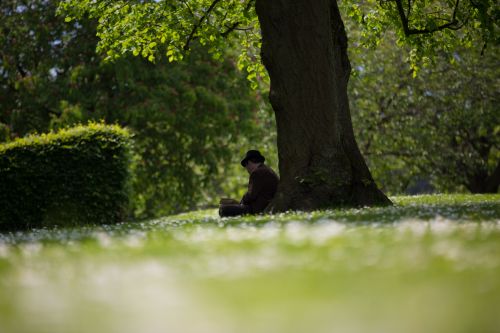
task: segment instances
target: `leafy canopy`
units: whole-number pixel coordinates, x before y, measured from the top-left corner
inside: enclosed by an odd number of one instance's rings
[[[341,8],[363,29],[361,44],[368,47],[378,46],[387,30],[395,30],[396,44],[409,46],[409,59],[415,77],[421,65],[425,66],[433,63],[437,55],[447,54],[451,61],[453,61],[453,51],[476,48],[480,45],[478,52],[483,54],[489,46],[498,46],[500,41],[500,30],[498,24],[498,19],[500,15],[500,7],[497,1],[491,0],[368,0],[359,2],[349,1],[341,1]]]
[[[222,51],[228,44],[238,40],[242,47],[238,63],[240,69],[247,68],[249,80],[266,75],[259,61],[260,37],[259,26],[253,0],[158,0],[152,1],[100,0],[64,0],[59,7],[67,21],[87,14],[99,21],[97,33],[100,40],[97,50],[107,54],[107,59],[114,59],[128,52],[145,57],[151,61],[155,61],[161,56],[166,56],[169,61],[181,60],[189,49],[193,40],[198,40],[202,45],[209,44],[211,54],[216,58],[221,57]],[[361,2],[348,0],[339,2],[343,10],[365,28],[366,45],[377,44],[381,36],[387,28],[394,28],[398,36],[397,43],[406,43],[412,46],[411,59],[416,70],[416,63],[429,61],[429,57],[438,49],[448,49],[460,44],[471,47],[473,39],[483,39],[485,49],[488,43],[498,44],[499,38],[498,18],[500,11],[498,3],[493,0],[369,0]]]
[[[131,53],[137,56],[141,56],[153,62],[164,56],[170,62],[182,60],[189,51],[194,41],[209,46],[209,51],[215,59],[221,58],[226,48],[237,39],[241,46],[241,52],[238,59],[238,66],[240,70],[246,68],[248,72],[248,78],[253,79],[259,76],[263,76],[264,70],[257,59],[260,46],[260,38],[257,18],[254,6],[254,0],[243,1],[239,0],[195,0],[121,1],[68,0],[61,3],[60,8],[66,15],[66,21],[81,17],[87,14],[92,18],[98,18],[97,36],[101,39],[96,50],[107,55],[107,60],[115,59],[126,53]]]

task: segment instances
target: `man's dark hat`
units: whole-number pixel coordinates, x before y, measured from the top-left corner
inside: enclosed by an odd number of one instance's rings
[[[265,161],[265,157],[261,155],[261,153],[257,150],[248,150],[245,157],[241,162],[241,165],[245,167],[248,162],[248,160],[252,159],[258,163],[261,163]]]

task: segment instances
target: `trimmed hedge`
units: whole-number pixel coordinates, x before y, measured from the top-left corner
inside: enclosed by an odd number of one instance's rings
[[[128,131],[116,125],[108,125],[92,123],[86,126],[81,125],[46,134],[29,136],[0,146],[0,229],[19,229],[52,225],[71,225],[93,223],[110,223],[122,221],[125,217],[129,203],[130,153],[130,135]]]

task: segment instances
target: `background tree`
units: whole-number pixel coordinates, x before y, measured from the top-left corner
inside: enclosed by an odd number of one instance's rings
[[[499,183],[500,143],[498,133],[500,129],[500,111],[497,106],[499,102],[497,93],[499,85],[498,52],[489,52],[483,55],[476,49],[457,49],[452,54],[451,63],[448,54],[444,53],[435,57],[433,64],[422,68],[414,79],[408,62],[393,44],[391,34],[387,34],[377,48],[371,52],[352,52],[352,59],[356,66],[350,89],[354,126],[360,140],[360,147],[382,187],[392,193],[402,193],[417,179],[427,179],[439,191],[459,191],[465,189],[472,192],[497,192]]]
[[[365,204],[388,203],[388,199],[377,188],[359,151],[353,134],[347,97],[347,84],[350,73],[350,65],[347,56],[347,39],[336,1],[256,1],[254,10],[253,2],[211,0],[137,2],[133,1],[86,1],[66,0],[61,7],[74,16],[80,17],[86,13],[99,18],[98,35],[101,39],[99,49],[113,59],[128,51],[154,61],[164,53],[170,60],[181,59],[193,40],[198,39],[203,43],[209,43],[216,58],[231,31],[244,30],[238,34],[246,47],[241,58],[244,66],[250,49],[259,46],[258,19],[262,33],[262,59],[271,77],[270,99],[276,117],[281,184],[271,207],[278,211],[288,209],[312,209],[341,204]],[[493,3],[487,1],[483,4],[436,1],[426,5],[396,0],[381,2],[377,9],[383,18],[369,24],[379,27],[397,22],[402,40],[407,40],[424,52],[429,49],[424,42],[428,40],[448,40],[454,30],[482,29],[484,42],[495,41],[496,20],[490,19],[497,14]],[[350,13],[364,23],[367,18],[353,5]],[[257,76],[261,72],[250,65],[249,74]],[[440,11],[439,17],[432,12],[436,6]],[[437,38],[420,36],[437,33]],[[439,23],[444,14],[445,22]]]
[[[55,82],[59,69],[56,65],[55,59],[63,59],[62,55],[63,51],[62,38],[64,34],[64,26],[56,23],[61,20],[55,16],[56,3],[37,1],[13,1],[7,0],[1,2],[0,7],[1,16],[0,25],[0,80],[1,106],[0,123],[9,124],[13,136],[23,135],[31,131],[40,131],[46,129],[50,120],[50,115],[54,113],[57,108],[57,96],[61,95],[61,86]]]
[[[236,70],[235,61],[230,49],[224,51],[224,59],[218,61],[207,55],[207,49],[194,40],[191,44],[193,52],[181,63],[154,65],[146,60],[131,56],[122,58],[114,63],[103,63],[103,56],[95,54],[97,42],[95,20],[83,20],[65,22],[64,17],[54,15],[58,2],[48,1],[25,1],[13,0],[0,2],[2,17],[0,21],[0,137],[5,140],[36,131],[41,132],[89,120],[102,120],[127,126],[135,132],[135,178],[132,210],[136,217],[155,216],[192,208],[201,202],[215,203],[214,196],[230,195],[245,184],[230,180],[236,172],[226,165],[237,164],[249,140],[262,134],[256,120],[263,119],[257,93],[250,90],[249,83],[245,76]],[[212,183],[225,178],[224,187],[215,187]]]
[[[350,93],[353,110],[354,127],[360,140],[360,148],[368,160],[372,170],[384,189],[392,193],[402,193],[418,178],[429,180],[435,189],[442,191],[454,191],[466,189],[473,192],[496,192],[498,188],[499,141],[498,136],[500,112],[496,106],[498,102],[498,35],[492,36],[491,31],[498,31],[498,23],[494,20],[498,15],[498,6],[488,1],[481,3],[458,2],[450,3],[456,16],[455,28],[467,24],[473,17],[477,18],[476,26],[483,29],[442,30],[438,32],[437,38],[429,39],[417,33],[407,34],[403,29],[395,32],[383,30],[391,23],[386,13],[391,4],[385,2],[381,8],[367,2],[353,5],[344,2],[344,10],[349,13],[348,30],[353,45],[350,49],[350,55],[354,65],[354,74],[350,84]],[[413,2],[407,4],[413,25],[423,27],[426,19],[425,12],[433,8],[433,12],[426,18],[435,19],[439,16],[442,25],[452,18],[443,14],[443,6],[435,8]],[[476,10],[476,6],[482,6],[483,12]],[[399,14],[392,19],[400,20]]]

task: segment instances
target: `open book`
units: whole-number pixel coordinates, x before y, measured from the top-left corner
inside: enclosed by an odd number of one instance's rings
[[[219,204],[223,205],[234,204],[239,204],[240,202],[236,200],[229,198],[221,198],[219,202]]]

